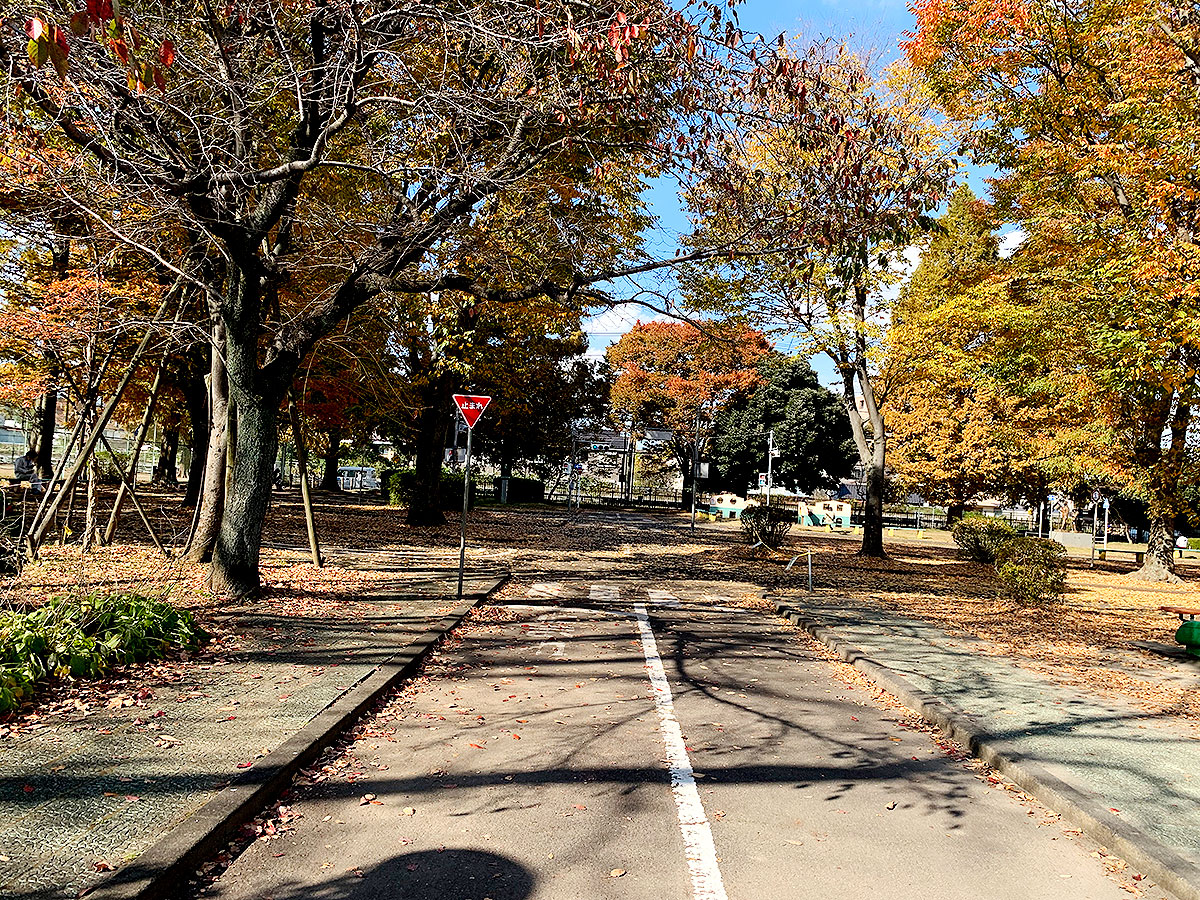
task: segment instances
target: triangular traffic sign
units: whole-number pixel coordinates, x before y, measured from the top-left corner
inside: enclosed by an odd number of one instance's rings
[[[491,396],[454,394],[453,398],[469,429],[473,428],[477,421],[491,401]]]

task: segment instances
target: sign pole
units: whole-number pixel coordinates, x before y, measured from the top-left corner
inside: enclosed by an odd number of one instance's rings
[[[768,508],[770,507],[773,476],[773,458],[774,454],[773,433],[773,429],[768,432],[768,459],[767,472],[766,495],[766,504]]]
[[[461,605],[463,593],[465,558],[466,522],[469,503],[473,428],[491,400],[490,396],[454,394],[453,398],[467,427],[468,434],[464,470],[463,507],[460,534],[460,553],[458,575],[457,600]]]
[[[473,427],[469,425],[464,471],[464,482],[463,503],[460,534],[460,553],[458,577],[457,598],[458,603],[462,603],[464,578],[466,525],[469,500]]]

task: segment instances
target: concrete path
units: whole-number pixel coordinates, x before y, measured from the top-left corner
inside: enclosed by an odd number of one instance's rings
[[[334,554],[332,563],[394,570],[397,577],[381,582],[377,592],[352,601],[341,618],[320,618],[281,612],[265,613],[254,606],[223,610],[218,618],[236,634],[236,648],[203,656],[193,664],[179,668],[173,682],[149,678],[110,708],[85,709],[0,738],[0,897],[9,898],[73,897],[143,851],[199,808],[241,772],[281,744],[454,607],[455,576],[441,556]],[[495,587],[502,574],[485,567],[466,580],[467,599],[482,596]]]
[[[1045,812],[984,781],[898,711],[873,702],[869,694],[833,677],[835,670],[802,635],[769,616],[734,607],[710,586],[702,599],[677,582],[560,580],[532,585],[524,603],[503,609],[496,620],[479,615],[436,655],[424,678],[401,692],[316,782],[299,786],[291,803],[296,829],[273,840],[254,842],[203,895],[228,900],[279,900],[628,898],[632,900],[886,897],[890,900],[1056,900],[1067,897],[1109,900],[1131,896],[1104,872],[1088,843],[1068,837]]]
[[[809,604],[794,607],[808,629],[853,660],[889,689],[934,698],[931,707],[939,717],[944,714],[985,752],[1008,765],[1007,773],[1134,863],[1186,897],[1200,897],[1200,744],[1195,731],[1165,717],[1157,717],[1121,700],[1102,697],[1062,685],[1009,659],[985,652],[983,641],[951,635],[933,625],[875,608]],[[1200,688],[1200,672],[1192,662],[1180,662],[1173,676]]]

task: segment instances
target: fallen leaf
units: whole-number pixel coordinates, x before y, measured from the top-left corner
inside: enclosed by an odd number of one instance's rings
[[[609,876],[613,878],[617,878],[622,877],[626,874],[626,870],[618,868],[615,868],[610,871]]]

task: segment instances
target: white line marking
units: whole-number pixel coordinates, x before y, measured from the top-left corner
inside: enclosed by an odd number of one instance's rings
[[[596,601],[611,602],[615,602],[619,600],[619,589],[616,585],[600,584],[593,584],[590,589],[589,600]]]
[[[531,598],[558,598],[562,596],[562,586],[561,582],[552,582],[548,583],[536,583],[531,586],[526,595]]]
[[[660,590],[648,589],[647,592],[650,602],[656,604],[673,607],[679,606],[679,601],[671,592],[664,590]]]
[[[727,900],[719,869],[711,829],[698,794],[694,774],[674,709],[671,692],[644,604],[636,603],[634,607],[662,737],[666,749],[669,771],[695,900]]]

